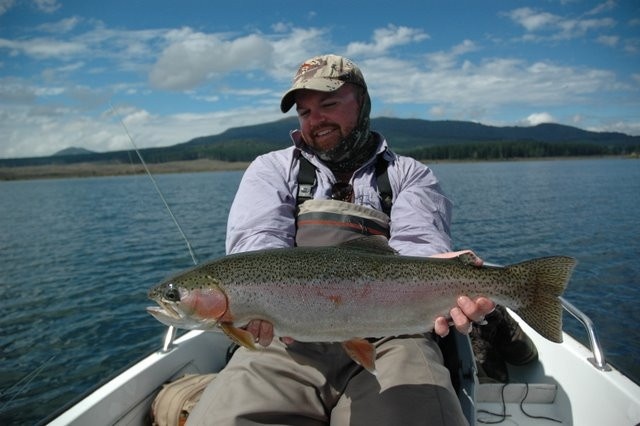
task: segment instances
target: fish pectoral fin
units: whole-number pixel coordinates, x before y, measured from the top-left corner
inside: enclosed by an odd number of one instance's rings
[[[360,338],[357,338],[342,342],[342,345],[347,354],[357,363],[376,376],[377,374],[375,367],[376,349],[372,343],[365,339]]]
[[[236,343],[248,349],[252,350],[256,349],[254,336],[246,330],[238,328],[234,326],[230,323],[220,323],[219,326],[228,337]]]

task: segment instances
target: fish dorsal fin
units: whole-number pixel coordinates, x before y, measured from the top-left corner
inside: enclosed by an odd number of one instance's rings
[[[368,252],[376,254],[394,255],[398,253],[394,249],[390,247],[386,237],[379,235],[375,235],[369,236],[360,237],[343,242],[337,246],[341,248]]]

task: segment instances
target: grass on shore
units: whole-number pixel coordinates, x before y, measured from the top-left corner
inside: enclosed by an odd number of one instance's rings
[[[14,167],[0,167],[0,180],[18,180],[64,178],[107,176],[114,176],[140,174],[145,172],[142,164],[96,163],[79,163],[75,164]],[[250,164],[246,162],[229,162],[204,159],[199,160],[171,162],[154,164],[146,164],[152,174],[173,173],[181,173],[215,171],[236,170],[243,170]]]

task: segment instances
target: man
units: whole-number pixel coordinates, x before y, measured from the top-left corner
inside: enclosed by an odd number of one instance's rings
[[[348,59],[333,55],[311,58],[301,65],[290,89],[282,98],[281,110],[286,113],[295,103],[301,129],[292,132],[293,147],[258,157],[245,172],[229,214],[227,234],[227,253],[271,248],[310,245],[333,245],[357,236],[379,233],[387,236],[391,247],[403,255],[453,257],[450,235],[451,202],[443,195],[432,171],[414,159],[397,155],[390,151],[383,136],[370,130],[370,100],[366,83],[360,69]],[[375,376],[353,362],[338,343],[300,343],[287,338],[274,339],[272,325],[255,319],[246,327],[265,348],[258,351],[238,350],[225,368],[205,391],[189,419],[189,424],[243,425],[254,424],[321,425],[399,425],[458,425],[466,423],[433,334],[391,337],[374,341],[377,352]],[[450,311],[450,317],[458,331],[468,333],[474,320],[479,322],[495,308],[493,302],[485,298],[473,300],[463,296]],[[392,195],[390,214],[385,214],[379,190],[382,180],[388,180]],[[424,326],[442,337],[449,332],[448,318],[441,317]],[[309,192],[298,180],[305,163],[314,166],[314,179]],[[300,204],[301,191],[311,199]]]

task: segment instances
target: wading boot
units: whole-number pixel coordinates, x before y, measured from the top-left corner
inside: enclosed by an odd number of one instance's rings
[[[471,333],[474,352],[478,361],[478,365],[482,367],[487,376],[500,381],[508,377],[506,365],[502,368],[504,362],[514,365],[523,365],[537,360],[538,352],[533,343],[516,322],[507,312],[505,307],[497,305],[495,310],[486,317],[486,325],[474,325]]]
[[[499,352],[490,346],[492,345],[481,336],[479,330],[481,326],[474,324],[469,336],[470,336],[473,351],[475,356],[479,383],[492,383],[496,382],[503,383],[508,383],[509,379],[507,365]]]

